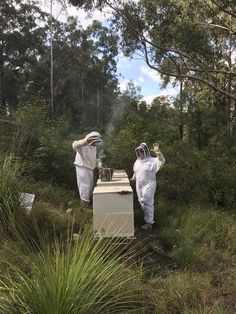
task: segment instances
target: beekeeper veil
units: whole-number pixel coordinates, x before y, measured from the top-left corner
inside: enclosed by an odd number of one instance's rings
[[[144,158],[148,158],[150,155],[149,149],[146,143],[141,143],[135,150],[137,158],[141,157],[142,152],[144,154]]]
[[[90,132],[87,136],[86,134],[86,139],[92,140],[90,144],[88,145],[94,145],[96,146],[103,143],[102,138],[99,132],[93,131],[94,132]]]

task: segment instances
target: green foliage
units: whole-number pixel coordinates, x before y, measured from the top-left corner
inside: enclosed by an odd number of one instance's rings
[[[17,0],[14,2],[7,0],[0,2],[1,22],[1,37],[2,43],[0,53],[1,64],[0,65],[0,74],[1,78],[0,85],[0,105],[1,109],[5,109],[6,105],[9,108],[17,108],[19,104],[22,100],[22,96],[29,87],[30,83],[30,75],[32,67],[37,61],[38,56],[41,52],[46,30],[39,26],[38,20],[43,20],[44,15],[33,0],[25,2]]]
[[[200,199],[203,201],[207,200],[207,188],[205,183],[206,179],[207,162],[200,152],[189,145],[182,142],[177,142],[170,146],[164,148],[165,150],[164,155],[166,159],[166,163],[162,170],[159,181],[159,185],[160,193],[169,200],[188,201],[196,199]]]
[[[16,224],[17,218],[21,215],[22,211],[20,208],[19,193],[19,184],[18,180],[19,172],[19,165],[15,159],[11,155],[1,159],[0,168],[0,216],[1,228],[7,230],[10,224]]]
[[[182,272],[173,272],[169,274],[167,278],[164,277],[154,280],[153,287],[152,293],[153,299],[159,299],[156,302],[156,313],[185,313],[183,314],[192,313],[225,313],[225,308],[222,301],[216,301],[218,292],[216,288],[212,287],[211,276],[207,274],[200,274],[184,271]]]
[[[78,239],[73,243],[69,241],[65,244],[56,242],[52,249],[47,245],[36,257],[31,266],[30,273],[25,273],[11,265],[13,273],[7,278],[1,279],[0,313],[4,313],[36,313],[40,314],[79,313],[133,313],[143,307],[144,311],[148,306],[142,298],[141,288],[139,279],[140,275],[139,272],[133,273],[131,266],[128,262],[131,258],[130,254],[121,253],[125,247],[122,241],[116,241],[100,239],[95,239],[92,233],[88,229],[84,234],[80,234]]]
[[[174,246],[173,251],[173,255],[175,258],[177,263],[183,267],[192,267],[199,271],[215,269],[221,264],[230,262],[236,250],[235,233],[236,232],[235,225],[235,218],[226,215],[226,214],[217,212],[213,210],[191,210],[182,216],[178,226],[176,225],[178,236],[178,240]],[[228,252],[223,256],[222,251]]]
[[[203,132],[195,144],[193,133],[196,134],[193,128],[185,131],[183,140],[177,134],[179,128],[173,125],[178,123],[179,108],[175,109],[168,105],[167,100],[161,99],[156,99],[150,109],[139,106],[135,102],[133,105],[129,104],[124,120],[120,122],[120,126],[110,139],[111,147],[108,158],[114,168],[121,168],[126,170],[131,177],[133,164],[136,158],[134,150],[140,142],[147,142],[151,148],[151,143],[159,142],[163,153],[166,159],[166,163],[162,170],[157,174],[158,186],[158,193],[164,196],[166,200],[172,200],[180,202],[210,202],[222,207],[233,210],[235,206],[235,179],[234,142],[224,137],[213,137],[211,132],[200,131],[196,125],[198,132]],[[203,122],[210,128],[208,121]],[[206,112],[202,112],[203,118]],[[189,118],[185,114],[184,118]]]
[[[206,313],[210,312],[217,313],[233,313],[234,304],[235,278],[236,222],[235,215],[218,211],[214,208],[194,207],[188,207],[181,205],[171,203],[167,203],[162,200],[158,202],[158,209],[156,217],[157,224],[156,235],[161,248],[171,256],[175,263],[174,272],[172,269],[153,278],[153,285],[149,286],[153,299],[156,300],[156,311],[162,313]],[[224,297],[227,290],[229,292],[226,297]]]
[[[234,158],[234,147],[230,142],[228,146],[226,140],[222,145],[222,141],[217,138],[212,138],[209,146],[206,152],[209,163],[207,171],[207,186],[208,190],[209,200],[215,204],[235,211],[236,197],[236,193],[235,189],[236,181],[236,164]]]
[[[54,116],[48,119],[49,93],[49,18],[41,12],[34,1],[23,2],[6,0],[0,3],[2,36],[2,46],[0,50],[0,103],[1,110],[0,151],[2,157],[0,171],[0,217],[1,227],[0,256],[7,262],[1,263],[0,313],[7,313],[127,313],[131,310],[135,313],[234,313],[235,307],[234,296],[236,275],[235,271],[236,235],[234,210],[236,202],[235,127],[235,108],[232,100],[235,96],[233,49],[232,1],[211,2],[191,0],[125,1],[70,1],[88,10],[108,4],[118,6],[110,30],[96,21],[85,30],[71,17],[65,24],[53,19],[54,85]],[[146,142],[150,146],[155,142],[159,143],[167,163],[157,175],[157,187],[154,236],[148,243],[148,249],[157,255],[161,250],[173,261],[175,269],[170,271],[167,261],[163,277],[158,263],[158,277],[152,281],[142,282],[142,291],[140,295],[140,273],[135,274],[126,264],[127,258],[119,253],[127,249],[120,243],[94,239],[90,231],[79,235],[79,241],[71,243],[68,227],[72,225],[75,232],[84,230],[85,223],[90,221],[92,212],[79,210],[77,196],[67,188],[76,186],[73,166],[74,154],[70,144],[78,135],[95,128],[107,129],[105,140],[106,165],[117,168],[125,169],[130,177],[136,156],[134,149],[141,142]],[[118,33],[122,35],[119,43],[124,53],[130,56],[138,49],[145,53],[146,61],[151,63],[162,76],[164,88],[170,81],[170,77],[176,77],[171,83],[181,91],[173,103],[166,97],[157,97],[149,107],[143,102],[134,84],[130,83],[126,92],[117,98],[116,64]],[[27,192],[36,194],[34,206],[29,216],[20,205],[19,192]],[[156,303],[156,309],[144,307],[143,295],[147,303]],[[37,256],[43,242],[48,242],[44,250]],[[141,220],[138,214],[144,214],[136,212],[136,226]],[[68,207],[72,208],[72,214],[64,213]],[[56,239],[67,239],[66,243],[59,243]],[[24,248],[26,243],[31,245],[28,251]],[[108,124],[111,112],[112,118]]]
[[[0,68],[0,108],[11,113],[18,108],[34,102],[34,98],[39,98],[44,100],[48,106],[47,111],[52,111],[53,118],[64,115],[74,127],[85,127],[89,124],[101,126],[107,122],[111,106],[117,91],[116,64],[114,60],[118,52],[117,47],[117,34],[97,21],[84,30],[73,17],[69,17],[65,24],[45,13],[41,11],[40,6],[35,0],[24,2],[17,0],[14,3],[10,0],[5,0],[0,3],[2,32],[1,37],[3,43],[0,52],[1,63]],[[54,89],[53,94],[54,106],[50,109],[50,60],[52,56],[53,62],[53,74]],[[51,56],[49,46],[51,31],[53,35],[53,55]]]
[[[47,182],[41,181],[37,181],[31,180],[27,177],[21,179],[21,189],[30,193],[32,193],[36,195],[36,201],[39,200],[42,202],[50,204],[55,207],[61,210],[63,209],[64,210],[71,206],[72,203],[73,205],[74,200],[78,198],[77,193],[77,191],[70,190],[65,188],[54,185]]]
[[[174,142],[178,141],[180,137],[179,134],[179,123],[180,125],[178,108],[172,106],[170,101],[167,97],[161,96],[162,97],[157,97],[153,100],[152,104],[148,110],[146,119],[148,122],[146,125],[146,127],[151,134],[154,142],[157,141],[162,145],[162,141],[171,146]]]
[[[128,170],[129,168],[129,172],[130,174],[130,169],[132,169],[132,164],[134,163],[135,157],[135,148],[137,145],[137,141],[134,137],[132,131],[128,130],[122,130],[116,138],[114,145],[112,149],[113,156],[112,161],[112,166],[115,168],[120,169],[124,169]]]
[[[120,169],[125,169],[130,176],[132,172],[132,167],[134,162],[136,158],[135,149],[141,142],[145,142],[149,143],[151,136],[147,131],[145,125],[145,119],[134,112],[131,112],[127,117],[124,123],[125,126],[120,130],[113,141],[112,149],[111,151],[112,167]]]
[[[116,64],[113,60],[117,54],[117,35],[103,26],[99,22],[95,21],[84,31],[75,18],[69,17],[66,24],[62,24],[57,21],[54,36],[54,70],[55,84],[57,91],[54,96],[55,108],[55,116],[63,115],[70,120],[70,124],[75,128],[86,128],[88,125],[101,127],[108,119],[111,106],[116,94],[117,84],[116,73]]]
[[[44,180],[47,178],[49,181],[63,185],[72,186],[73,162],[74,155],[71,146],[71,141],[67,139],[63,139],[63,133],[65,128],[63,121],[57,121],[53,127],[53,125],[44,131],[39,140],[40,142],[39,147],[34,151],[33,155],[32,166],[31,171],[35,178],[40,180]]]
[[[22,161],[25,165],[24,170],[25,174],[38,180],[44,180],[69,187],[74,186],[74,177],[73,164],[74,154],[71,145],[72,140],[67,136],[69,127],[66,119],[62,117],[52,121],[48,119],[45,103],[41,100],[35,99],[33,103],[29,106],[24,107],[18,110],[15,114],[15,118],[19,126],[22,126],[18,133],[22,134],[23,139],[15,150],[17,155],[21,157]]]
[[[177,0],[159,1],[130,1],[126,2],[118,1],[106,4],[114,9],[112,25],[122,35],[121,44],[123,53],[127,56],[132,57],[137,51],[144,55],[145,61],[150,68],[155,70],[163,76],[169,83],[173,77],[179,80],[190,81],[193,88],[195,82],[203,84],[211,89],[231,98],[235,100],[234,90],[235,86],[231,81],[230,75],[234,75],[235,64],[230,61],[234,44],[232,40],[232,35],[233,29],[231,15],[233,3],[229,4],[230,9],[220,5],[215,2],[212,5],[205,1],[181,1]],[[219,20],[219,14],[222,18]]]
[[[1,160],[0,177],[0,206],[1,236],[8,238],[23,238],[25,241],[33,244],[34,242],[40,244],[39,241],[40,235],[46,234],[51,238],[65,236],[67,233],[68,226],[73,224],[73,217],[65,213],[69,202],[73,200],[74,194],[66,192],[62,189],[58,189],[48,186],[42,184],[37,186],[36,184],[27,182],[27,183],[22,179],[18,161],[13,156],[9,156]],[[36,197],[34,203],[33,209],[29,213],[20,202],[20,193],[35,193]],[[80,223],[76,222],[75,227],[80,229]],[[49,196],[53,194],[53,198]]]

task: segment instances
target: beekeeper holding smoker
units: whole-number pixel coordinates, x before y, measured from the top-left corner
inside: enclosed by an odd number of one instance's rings
[[[151,230],[154,223],[154,197],[156,189],[156,173],[161,169],[165,162],[165,158],[161,152],[157,143],[153,145],[153,150],[157,157],[151,157],[149,149],[146,143],[141,143],[135,150],[137,158],[134,164],[133,169],[134,174],[131,180],[136,180],[136,189],[139,203],[144,211],[144,216],[145,224],[141,228],[147,231]]]
[[[84,139],[79,140],[72,143],[73,150],[76,152],[75,160],[74,165],[75,163],[76,170],[77,184],[80,196],[82,206],[86,206],[90,204],[94,183],[94,177],[93,170],[96,168],[97,146],[102,144],[102,138],[99,132],[93,131],[87,135]]]

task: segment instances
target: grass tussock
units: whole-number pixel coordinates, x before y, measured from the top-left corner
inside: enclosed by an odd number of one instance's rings
[[[19,184],[18,180],[19,172],[19,164],[11,154],[9,156],[2,158],[1,162],[0,175],[0,217],[1,227],[3,230],[7,230],[9,225],[15,225],[18,219],[21,215],[22,211],[20,207],[19,194]]]
[[[181,313],[185,314],[192,313],[226,313],[224,305],[217,289],[212,286],[212,277],[208,274],[202,274],[192,273],[188,271],[184,271],[180,272],[175,272],[169,273],[167,277],[163,277],[153,280],[151,284],[152,286],[152,297],[156,302],[156,313],[161,313],[165,314],[170,313]]]
[[[12,266],[11,275],[0,281],[1,286],[0,293],[0,313],[11,314],[31,313],[38,314],[101,313],[128,313],[147,309],[142,297],[140,277],[140,272],[135,267],[135,273],[132,269],[132,254],[126,255],[122,241],[118,241],[101,239],[95,239],[91,231],[89,230],[80,235],[78,240],[74,242],[69,241],[65,244],[61,243],[57,241],[53,247],[46,246],[32,262],[30,272],[26,273],[22,272],[19,268]]]
[[[23,314],[124,313],[167,313],[208,313],[235,313],[236,269],[236,220],[232,212],[225,212],[204,206],[169,203],[159,200],[155,215],[156,221],[152,236],[143,235],[135,240],[128,248],[123,241],[111,239],[94,239],[91,229],[92,208],[80,208],[77,195],[73,192],[46,183],[30,181],[21,178],[18,162],[11,156],[1,160],[0,178],[0,224],[0,314]],[[35,193],[36,197],[30,214],[19,204],[19,192]],[[137,225],[141,224],[144,213],[135,211]],[[76,242],[71,240],[73,232],[79,233],[79,238]],[[66,213],[67,208],[71,208],[70,213]],[[142,267],[136,265],[141,261]]]
[[[235,218],[226,213],[209,210],[190,210],[189,212],[184,214],[181,218],[181,223],[178,229],[178,241],[172,251],[172,253],[178,264],[183,267],[193,268],[199,271],[204,271],[217,268],[222,263],[226,263],[232,259],[236,251],[236,231]]]
[[[52,205],[58,209],[65,210],[72,205],[74,206],[78,205],[78,199],[79,201],[78,193],[75,192],[64,188],[64,187],[53,185],[50,183],[40,182],[36,182],[33,180],[29,180],[29,178],[25,179],[21,179],[21,189],[26,192],[35,194],[36,196],[36,201],[39,200],[42,202],[47,203]],[[76,203],[77,200],[77,205]]]

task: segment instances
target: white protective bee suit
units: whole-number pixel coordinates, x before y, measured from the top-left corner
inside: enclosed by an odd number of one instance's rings
[[[81,200],[88,203],[90,202],[93,189],[94,182],[94,178],[93,171],[95,169],[96,165],[97,145],[102,143],[101,135],[97,132],[90,132],[84,139],[72,142],[72,146],[76,154],[74,163],[76,167],[76,172],[77,184]]]
[[[144,219],[146,224],[151,225],[154,223],[154,197],[156,189],[156,174],[159,169],[165,164],[165,160],[162,154],[159,149],[158,145],[154,146],[154,151],[157,157],[151,157],[148,147],[145,143],[141,143],[139,147],[136,148],[137,159],[134,164],[133,168],[134,174],[132,179],[136,181],[136,189],[138,197],[138,200],[141,205],[144,212]],[[141,150],[145,153],[141,160],[140,152]]]

